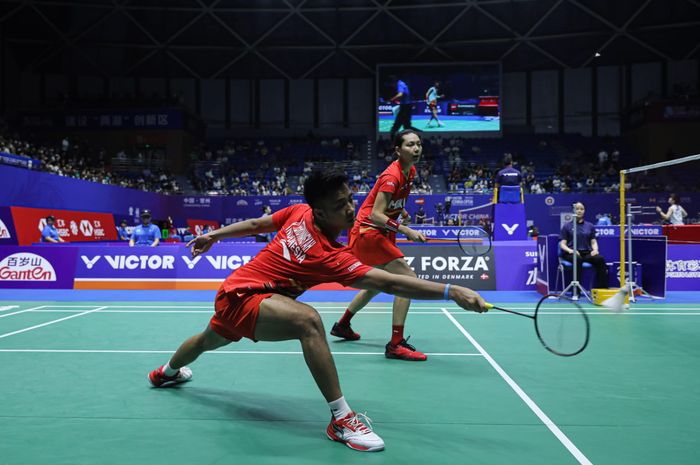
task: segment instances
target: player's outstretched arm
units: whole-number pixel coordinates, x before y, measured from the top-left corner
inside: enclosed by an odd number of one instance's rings
[[[194,257],[203,253],[209,250],[213,244],[224,238],[229,238],[242,237],[251,235],[268,233],[276,231],[271,215],[258,218],[251,219],[231,224],[206,234],[197,237],[188,242],[187,247],[192,247],[192,256]]]
[[[379,192],[376,197],[374,205],[369,219],[377,226],[395,231],[405,235],[410,240],[417,242],[427,242],[427,238],[421,233],[405,225],[396,223],[396,224],[391,223],[390,218],[386,213],[391,199],[391,194],[387,192]]]
[[[379,269],[372,269],[361,278],[353,283],[353,287],[369,290],[379,291],[402,297],[414,299],[437,300],[444,299],[446,285],[403,275],[395,275]],[[455,285],[450,285],[447,297],[461,307],[465,309],[481,313],[487,311],[486,303],[480,295],[471,289]]]

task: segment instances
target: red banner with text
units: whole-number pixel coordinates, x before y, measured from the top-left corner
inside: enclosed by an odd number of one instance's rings
[[[59,236],[65,241],[69,242],[76,241],[116,241],[117,237],[115,224],[113,215],[106,213],[87,212],[66,210],[31,208],[23,207],[10,207],[19,245],[30,245],[37,242],[41,242],[42,231],[46,225],[46,217],[50,215],[55,217],[54,225],[58,231]]]
[[[212,220],[191,219],[187,219],[187,224],[191,231],[193,235],[198,236],[204,234],[207,226],[212,230],[218,229],[220,226],[219,222]]]

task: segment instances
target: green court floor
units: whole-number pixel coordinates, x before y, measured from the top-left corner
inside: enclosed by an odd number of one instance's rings
[[[427,124],[430,118],[429,116],[419,116],[417,115],[412,117],[412,126],[425,132],[476,131],[500,131],[500,118],[495,118],[488,120],[465,120],[440,116],[440,120],[444,125],[439,127],[433,122],[432,126],[428,128]],[[378,122],[378,131],[384,133],[389,133],[394,122],[393,116],[387,118],[380,118]]]
[[[555,357],[540,346],[529,319],[496,312],[478,316],[449,305],[413,303],[407,326],[413,344],[430,356],[425,364],[384,359],[383,351],[390,329],[390,304],[372,304],[352,321],[363,340],[355,342],[330,341],[345,395],[353,409],[366,413],[387,444],[384,453],[359,453],[324,438],[330,414],[306,367],[297,342],[259,343],[244,341],[202,356],[193,366],[194,381],[172,389],[151,389],[147,383],[147,372],[165,362],[182,340],[205,327],[212,311],[208,303],[24,302],[0,302],[0,465],[61,464],[288,464],[519,464],[697,464],[700,408],[698,363],[700,356],[700,304],[643,304],[620,316],[591,306],[591,342],[585,353],[573,358]],[[328,329],[345,308],[337,303],[316,303]],[[528,304],[510,304],[515,310]]]

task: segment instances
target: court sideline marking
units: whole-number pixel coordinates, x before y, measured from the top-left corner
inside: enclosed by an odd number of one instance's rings
[[[442,311],[447,317],[482,355],[515,392],[567,449],[576,459],[581,465],[592,465],[588,458],[582,453],[560,429],[500,366],[483,348],[459,322],[443,307]]]
[[[87,354],[91,353],[100,354],[172,354],[174,350],[128,350],[106,349],[0,349],[0,353],[83,353]],[[303,355],[303,351],[255,351],[241,350],[233,351],[217,350],[204,353],[208,355]],[[427,353],[426,355],[435,356],[474,357],[482,357],[481,353]],[[349,351],[345,352],[341,351],[331,351],[332,355],[370,355],[374,356],[379,355],[384,355],[384,352],[355,352]]]
[[[103,306],[94,309],[65,317],[36,325],[0,335],[0,339],[8,337],[13,335],[18,334],[36,329],[53,324],[92,313],[108,308],[107,306]]]
[[[131,307],[119,306],[105,306],[106,310],[99,312],[105,314],[109,313],[158,314],[212,314],[214,310],[189,310],[190,307],[178,307],[182,310],[175,310],[171,306],[169,310],[151,309],[154,307],[147,307],[135,306]],[[682,311],[628,311],[617,313],[605,310],[587,312],[589,317],[611,317],[622,318],[634,315],[641,316],[698,316],[700,313],[697,308],[689,308]],[[79,313],[84,310],[72,309],[50,305],[41,306],[7,314],[0,314],[0,318],[26,312],[39,313]],[[429,311],[413,310],[410,314],[419,315],[442,315],[442,311]],[[476,316],[476,313],[456,309],[448,313],[460,316]],[[386,310],[382,311],[364,311],[364,315],[379,315],[392,314],[392,311]],[[577,316],[577,313],[567,312],[546,311],[541,313],[553,315],[568,315]],[[317,312],[322,315],[331,314],[341,314],[345,311],[336,311],[322,310]],[[513,315],[506,313],[490,313],[488,316],[513,317]],[[122,310],[116,310],[116,308],[127,308]]]
[[[31,312],[39,310],[48,307],[48,305],[43,305],[41,306],[35,307],[23,310],[13,312],[0,315],[0,318],[2,318],[10,316],[27,312]]]

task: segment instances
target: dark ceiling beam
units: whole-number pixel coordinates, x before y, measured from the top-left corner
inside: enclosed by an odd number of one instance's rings
[[[131,67],[124,72],[124,75],[128,75],[139,66],[155,55],[161,50],[165,49],[174,40],[181,35],[202,17],[205,13],[205,11],[200,9],[199,13],[187,23],[184,25],[164,42],[158,42],[159,46],[134,63]],[[129,15],[133,22],[138,23],[133,17]],[[217,2],[221,0],[217,0]]]
[[[107,9],[113,8],[109,4],[85,1],[72,1],[34,0],[33,3],[39,5]],[[441,7],[448,7],[459,6],[465,2],[436,2],[432,3],[413,5],[388,5],[384,7],[391,10],[402,10],[431,9]],[[132,10],[151,11],[174,11],[195,13],[200,11],[200,8],[175,6],[153,6],[132,4],[127,7]],[[377,7],[369,6],[359,6],[342,5],[335,7],[308,7],[302,8],[306,11],[317,12],[367,11],[373,11]],[[268,12],[288,12],[287,8],[264,7],[236,8],[218,7],[220,8],[212,8],[217,12],[259,12],[263,13]],[[532,3],[540,0],[479,0],[479,5],[525,3]],[[466,3],[476,3],[475,0],[466,0]]]
[[[559,0],[549,8],[542,16],[539,20],[535,22],[527,32],[523,35],[518,35],[518,38],[513,45],[500,56],[499,61],[504,61],[504,59],[518,47],[523,41],[528,39],[534,32],[544,21],[564,0]]]
[[[541,54],[563,67],[568,69],[570,66],[566,64],[560,59],[532,42],[532,37],[528,38],[523,38],[518,32],[486,10],[485,10],[478,5],[474,5],[476,9],[496,23],[504,29],[514,35],[516,40],[521,40]]]
[[[402,20],[394,14],[386,7],[379,4],[376,0],[372,0],[377,6],[396,22],[402,26],[406,30],[422,41],[425,49],[434,49],[438,53],[449,60],[456,61],[455,58],[437,46],[434,41],[431,41],[427,39],[408,25]]]
[[[237,55],[226,67],[221,69],[209,77],[212,78],[217,78],[221,72],[234,64],[245,56],[250,51],[259,58],[288,79],[291,79],[290,76],[273,62],[259,52],[259,48],[257,48],[248,43],[247,40],[236,31],[216,14],[213,11],[214,4],[208,8],[208,14],[231,34],[235,38],[244,45],[245,51]],[[286,16],[274,27],[276,28],[287,20]],[[202,8],[207,8],[202,2],[201,0],[196,0]]]
[[[461,11],[456,15],[439,31],[436,34],[430,41],[431,45],[432,44],[436,43],[439,38],[443,35],[468,11],[474,6],[474,2],[469,0],[468,0]],[[412,61],[416,59],[423,53],[428,50],[428,46],[424,46],[416,55],[412,57]]]
[[[0,19],[0,24],[2,23],[13,16],[17,13],[29,3],[28,0],[25,0],[20,3],[13,9],[4,14]]]
[[[88,27],[83,30],[78,34],[70,38],[39,9],[33,4],[29,5],[55,33],[64,41],[52,50],[32,62],[28,68],[33,70],[54,56],[60,53],[68,47],[77,52],[101,74],[105,77],[109,76],[88,54],[76,46],[76,42],[87,33],[100,26],[103,22],[114,14],[117,10],[115,4],[111,5],[113,9],[94,22]]]
[[[271,27],[254,42],[249,44],[239,35],[234,32],[234,36],[240,38],[247,47],[246,51],[228,62],[211,75],[212,79],[219,76],[231,66],[244,57],[246,53],[252,53],[271,66],[281,74],[288,79],[292,79],[289,75],[276,65],[257,51],[256,46],[276,30],[290,18],[294,15],[294,10],[287,7],[287,14]],[[231,32],[234,30],[230,27],[215,14],[213,13],[211,7],[208,12],[208,13]],[[197,0],[201,4],[201,0]]]
[[[651,46],[645,42],[630,34],[627,29],[634,19],[636,19],[652,0],[645,0],[639,7],[621,27],[617,27],[615,24],[591,10],[587,6],[583,5],[577,0],[566,0],[571,4],[577,7],[588,14],[592,17],[600,21],[614,31],[613,36],[607,41],[596,51],[600,53],[614,40],[618,37],[623,36],[635,42],[660,57],[668,61],[672,61],[671,57]],[[592,53],[582,66],[585,67],[596,57]]]
[[[168,49],[164,49],[163,44],[156,38],[127,11],[125,9],[123,12],[133,25],[143,32],[146,37],[152,42],[154,47],[157,50],[164,50],[165,54],[171,59],[176,62],[191,74],[194,78],[201,79],[201,76],[187,64],[183,62],[180,58],[175,55]]]

